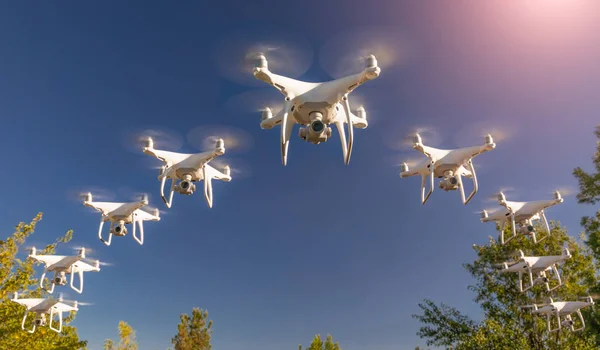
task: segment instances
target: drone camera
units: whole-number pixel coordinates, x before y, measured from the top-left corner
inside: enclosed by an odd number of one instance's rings
[[[308,127],[304,127],[299,129],[299,137],[305,141],[310,142],[314,144],[318,144],[322,142],[326,142],[332,135],[332,131],[330,127],[323,123],[321,119],[314,119]]]
[[[46,320],[45,315],[41,315],[34,320],[34,324],[37,326],[45,326],[46,324]]]
[[[191,181],[191,179],[186,178],[182,180],[181,179],[180,183],[175,186],[175,190],[179,193],[185,195],[190,195],[194,193],[196,189],[196,188],[195,184]]]
[[[127,233],[128,232],[126,227],[124,223],[122,222],[119,223],[112,228],[111,233],[115,235],[116,236],[125,236]]]
[[[523,225],[525,226],[521,226],[519,230],[521,234],[528,235],[534,232],[534,227],[531,225]]]
[[[54,284],[63,286],[66,285],[67,280],[65,275],[64,274],[60,274],[62,275],[56,276],[53,280],[53,282]]]
[[[440,180],[439,186],[442,190],[449,191],[458,189],[458,180],[456,176],[450,176],[445,179],[441,181]]]

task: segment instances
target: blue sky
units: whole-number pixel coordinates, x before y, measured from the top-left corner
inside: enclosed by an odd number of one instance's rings
[[[141,349],[166,349],[175,333],[179,315],[197,306],[208,310],[214,323],[213,347],[219,350],[280,350],[308,344],[315,333],[332,333],[345,350],[401,350],[424,344],[415,334],[419,326],[411,317],[423,297],[446,302],[478,317],[478,309],[466,288],[472,281],[460,265],[473,259],[472,243],[485,244],[494,226],[480,223],[476,211],[489,206],[485,198],[502,187],[515,187],[514,198],[524,200],[550,197],[554,187],[576,187],[571,171],[576,166],[590,167],[595,141],[592,129],[599,122],[600,54],[600,4],[594,1],[426,1],[334,1],[327,2],[235,1],[166,3],[145,1],[59,2],[5,2],[0,13],[0,139],[4,163],[0,226],[7,236],[19,221],[28,221],[41,210],[45,217],[29,243],[43,246],[69,229],[75,229],[73,244],[92,247],[97,258],[114,263],[96,274],[88,274],[83,296],[64,290],[68,296],[96,304],[81,308],[74,323],[91,350],[100,349],[104,338],[115,338],[118,320],[125,320],[136,329]],[[355,148],[350,166],[344,166],[336,132],[330,142],[316,146],[304,143],[293,132],[288,167],[281,167],[278,130],[264,131],[259,128],[260,115],[228,109],[230,98],[261,86],[247,87],[223,78],[214,59],[215,47],[237,33],[269,33],[266,29],[280,28],[279,37],[303,38],[315,52],[313,64],[302,79],[313,81],[330,79],[318,64],[319,47],[345,30],[382,25],[403,34],[397,45],[410,41],[412,55],[356,91],[365,97],[370,127],[355,133]],[[251,175],[214,183],[215,204],[209,211],[200,192],[191,197],[178,197],[159,223],[147,223],[145,245],[139,246],[129,235],[106,247],[95,238],[99,216],[68,196],[72,189],[94,185],[125,195],[133,190],[150,192],[152,205],[159,206],[157,171],[148,168],[147,156],[127,150],[122,141],[122,129],[166,127],[183,134],[195,127],[211,124],[230,125],[247,131],[254,140],[254,147],[244,154],[230,153],[251,167]],[[418,158],[417,152],[390,150],[382,140],[401,138],[415,125],[432,124],[438,128],[442,148],[481,144],[481,135],[467,132],[471,123],[512,127],[514,136],[498,143],[497,149],[476,159],[481,191],[466,208],[457,193],[435,192],[424,207],[419,203],[419,179],[400,179],[389,157]],[[560,220],[574,235],[580,231],[579,218],[595,209],[576,204],[571,194],[563,204],[548,211],[549,218]],[[181,151],[195,151],[186,144]]]

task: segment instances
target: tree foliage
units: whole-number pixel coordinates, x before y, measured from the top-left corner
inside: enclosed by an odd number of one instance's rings
[[[28,224],[23,222],[16,226],[14,233],[5,240],[0,241],[0,311],[0,349],[19,349],[62,350],[85,349],[87,342],[79,339],[76,328],[68,325],[74,319],[75,311],[63,319],[63,326],[61,334],[54,332],[47,327],[38,327],[34,333],[29,333],[21,329],[21,322],[26,308],[10,300],[14,292],[19,292],[19,298],[28,297],[38,298],[43,297],[38,278],[35,274],[36,263],[29,259],[21,260],[16,257],[25,242],[34,232],[36,225],[42,220],[42,213],[38,213],[36,217]],[[70,242],[72,235],[72,231],[68,231],[65,235],[43,249],[39,254],[53,254],[58,244]],[[30,313],[25,326],[31,325],[34,315]]]
[[[138,350],[138,345],[136,339],[136,334],[134,329],[127,323],[121,320],[118,325],[118,332],[119,342],[115,346],[114,342],[110,339],[105,340],[104,346],[104,350]]]
[[[187,314],[182,314],[180,317],[180,322],[178,326],[178,334],[170,340],[174,346],[174,350],[211,350],[212,321],[208,319],[208,311],[197,308],[193,308],[191,316]]]
[[[580,167],[574,168],[573,175],[577,178],[579,185],[579,191],[577,195],[578,202],[584,204],[595,204],[600,202],[600,124],[595,128],[595,134],[597,138],[596,151],[592,158],[595,172],[591,173],[586,172]],[[584,230],[584,236],[586,245],[592,252],[597,266],[600,266],[600,210],[597,210],[594,216],[584,216],[581,220],[581,224]],[[600,347],[600,310],[596,312],[592,311],[588,313],[588,323],[587,331],[592,334],[596,334],[598,347]],[[600,291],[600,286],[596,286],[596,291]]]
[[[541,243],[535,244],[528,237],[520,236],[503,246],[490,236],[490,244],[482,246],[474,245],[477,256],[475,262],[463,265],[477,282],[468,288],[476,293],[475,301],[483,308],[484,320],[477,322],[455,309],[443,304],[438,307],[432,300],[426,300],[419,305],[423,313],[413,316],[422,323],[418,335],[426,340],[428,345],[457,349],[537,349],[597,349],[594,336],[587,332],[574,333],[569,331],[547,334],[545,318],[518,310],[520,305],[546,302],[548,294],[542,286],[537,286],[527,293],[520,292],[518,288],[518,274],[499,274],[495,264],[510,260],[518,248],[528,255],[560,255],[564,246],[569,247],[572,257],[562,265],[561,276],[565,284],[554,291],[552,296],[556,299],[571,300],[584,295],[597,283],[595,268],[591,254],[572,237],[557,222],[551,222],[551,235]],[[507,226],[505,235],[511,233],[511,228]]]
[[[314,338],[310,346],[304,350],[341,350],[341,348],[338,342],[333,343],[333,337],[329,334],[327,335],[325,341],[322,340],[320,335],[318,333]],[[299,345],[299,350],[302,350],[302,345]]]

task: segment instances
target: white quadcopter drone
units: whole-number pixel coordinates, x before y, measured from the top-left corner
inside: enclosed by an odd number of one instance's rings
[[[404,162],[401,166],[400,178],[404,178],[417,175],[421,175],[421,198],[422,204],[425,204],[434,190],[434,178],[442,178],[438,186],[445,191],[451,191],[460,189],[463,204],[467,204],[478,191],[478,183],[472,158],[485,152],[493,150],[496,146],[491,135],[486,135],[484,145],[468,147],[458,149],[448,150],[439,149],[424,145],[420,135],[416,134],[413,139],[413,149],[423,153],[427,158],[418,163],[413,169],[409,169],[408,165]],[[470,195],[466,199],[462,178],[463,177],[472,178],[474,187]],[[425,190],[427,178],[430,180],[429,191],[425,195]]]
[[[44,326],[48,325],[50,329],[58,333],[62,332],[63,318],[62,313],[65,312],[78,311],[78,302],[76,301],[72,302],[73,305],[69,305],[63,300],[62,295],[57,299],[51,297],[46,299],[42,298],[28,298],[18,299],[18,293],[16,292],[11,300],[27,307],[22,322],[22,329],[32,333],[34,332],[37,326]],[[29,312],[35,312],[36,314],[32,329],[27,330],[25,327],[25,323]],[[56,314],[58,314],[59,327],[54,329],[52,322]],[[46,317],[49,315],[49,323]]]
[[[345,164],[348,165],[351,157],[354,136],[353,127],[363,129],[367,128],[366,112],[363,107],[358,108],[356,116],[351,111],[348,96],[355,89],[366,82],[377,78],[381,70],[374,55],[369,55],[366,59],[366,67],[362,72],[330,81],[317,83],[300,81],[273,73],[269,71],[266,57],[261,54],[258,59],[258,63],[253,72],[256,78],[273,86],[285,96],[284,108],[274,116],[270,108],[265,108],[262,113],[262,120],[260,125],[262,129],[270,129],[277,125],[281,125],[281,146],[282,164],[286,166],[288,149],[292,129],[296,123],[305,126],[300,128],[299,135],[301,139],[314,144],[325,142],[331,137],[332,131],[329,125],[334,123],[340,136]],[[344,129],[344,122],[348,125],[348,141]]]
[[[520,309],[532,309],[532,314],[545,315],[547,319],[548,332],[553,332],[560,331],[563,327],[567,327],[574,332],[583,330],[585,327],[585,322],[580,310],[595,304],[591,296],[579,298],[580,301],[559,301],[555,302],[551,297],[548,304],[536,304],[520,306]],[[576,313],[581,323],[580,328],[575,328],[575,323],[571,316],[574,313]],[[557,320],[557,327],[553,329],[551,326],[551,319],[554,315]],[[561,317],[564,318],[561,322]]]
[[[564,248],[562,254],[557,256],[525,256],[522,250],[518,250],[519,258],[515,261],[511,261],[500,264],[501,268],[500,272],[505,273],[519,273],[519,288],[521,292],[525,292],[532,288],[537,284],[545,284],[546,290],[550,292],[563,285],[559,272],[557,268],[557,264],[572,258],[568,248]],[[558,284],[551,288],[546,273],[547,272],[552,271],[554,276],[558,280]],[[524,289],[523,280],[523,274],[529,274],[529,286]]]
[[[213,159],[224,154],[225,150],[223,138],[216,141],[215,150],[193,154],[187,154],[154,149],[153,139],[148,138],[146,142],[146,147],[142,148],[144,153],[155,157],[165,163],[160,170],[158,178],[161,182],[161,196],[167,207],[171,207],[175,190],[182,195],[189,195],[193,194],[196,188],[194,182],[204,180],[204,192],[209,208],[212,208],[213,202],[213,196],[212,179],[221,180],[227,182],[231,181],[230,171],[230,167],[226,165],[221,172],[208,164]],[[167,179],[171,179],[171,189],[168,202],[164,194],[164,189]]]
[[[550,207],[563,202],[561,195],[558,191],[554,191],[554,199],[550,200],[545,200],[526,202],[507,201],[503,192],[498,193],[498,203],[506,209],[495,212],[490,215],[485,209],[481,214],[481,222],[488,222],[493,221],[501,226],[500,230],[501,234],[500,238],[502,245],[516,237],[518,233],[532,236],[534,243],[538,243],[542,241],[550,235],[550,228],[544,210]],[[543,219],[547,231],[547,235],[541,239],[537,239],[533,221]],[[510,221],[511,222],[513,235],[505,241],[504,232],[505,225]]]
[[[83,273],[92,271],[96,272],[100,271],[100,263],[97,259],[94,265],[92,265],[84,261],[85,257],[85,248],[80,248],[78,255],[74,256],[48,255],[36,255],[36,247],[32,247],[28,257],[40,262],[44,263],[45,267],[44,271],[40,279],[40,287],[50,293],[53,293],[55,285],[65,286],[67,282],[66,274],[70,274],[70,285],[72,289],[81,294],[83,289]],[[44,286],[43,283],[47,272],[54,272],[54,276],[51,282],[51,287],[48,291]],[[79,276],[79,288],[74,287],[74,276],[77,272]]]
[[[147,195],[143,195],[140,201],[126,203],[110,202],[92,202],[92,193],[87,193],[86,197],[83,203],[86,206],[96,209],[102,213],[98,234],[99,239],[106,245],[110,246],[113,235],[118,236],[125,236],[128,231],[125,225],[132,224],[133,232],[133,238],[141,245],[143,245],[144,233],[143,221],[160,221],[159,210],[155,209],[153,214],[140,209],[148,204],[148,199]],[[110,221],[110,231],[108,241],[105,241],[102,237],[102,231],[104,223]],[[140,233],[139,239],[136,235],[136,223],[139,227]]]

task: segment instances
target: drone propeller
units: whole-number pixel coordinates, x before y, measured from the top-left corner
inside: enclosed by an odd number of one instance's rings
[[[518,133],[519,129],[517,125],[511,124],[504,118],[501,124],[495,121],[485,120],[474,122],[467,122],[459,131],[454,134],[453,143],[458,147],[464,147],[474,141],[477,142],[481,142],[478,140],[487,140],[488,135],[492,137],[490,141],[498,143],[515,137]]]
[[[217,70],[227,79],[235,83],[247,86],[264,86],[264,82],[257,80],[253,75],[253,70],[260,62],[260,56],[266,57],[269,70],[277,74],[292,78],[297,78],[307,72],[313,62],[314,51],[310,42],[297,33],[291,33],[289,29],[273,26],[268,27],[262,26],[229,35],[214,48],[213,55]]]
[[[232,159],[228,157],[219,157],[212,160],[209,164],[218,170],[226,173],[228,172],[231,177],[236,179],[241,178],[246,178],[250,177],[252,173],[251,168],[248,163],[240,159]],[[225,170],[227,168],[230,170]]]
[[[506,198],[507,195],[510,194],[512,198],[514,192],[515,192],[514,188],[510,187],[502,187],[497,191],[484,197],[484,201],[487,202],[493,202],[498,203],[501,197]],[[501,210],[499,208],[495,210]]]
[[[117,189],[118,198],[122,200],[133,202],[143,201],[148,205],[150,198],[149,193],[136,191],[129,187],[124,186]]]
[[[94,201],[111,201],[115,200],[117,196],[116,192],[103,188],[94,186],[86,187],[77,187],[71,188],[67,190],[67,199],[71,201],[76,203],[80,203],[84,201],[90,201],[90,199]]]
[[[398,137],[398,128],[392,127],[385,130],[383,137],[383,141],[386,146],[392,150],[401,151],[411,150],[418,137],[426,145],[435,147],[440,144],[441,138],[435,128],[425,125],[413,127],[401,137]]]
[[[162,209],[157,208],[157,207],[146,206],[140,209],[155,216],[160,217],[165,216],[163,215],[168,215],[171,213],[167,211]]]
[[[182,134],[176,131],[162,127],[146,127],[148,128],[130,129],[122,130],[121,137],[122,146],[130,152],[137,154],[142,154],[143,148],[151,146],[156,149],[171,151],[177,151],[184,145],[184,138]]]
[[[220,125],[207,125],[205,126],[200,126],[190,130],[187,135],[187,139],[189,144],[198,149],[204,151],[214,149],[217,140],[222,138],[227,153],[231,152],[244,153],[251,149],[254,145],[254,141],[251,135],[244,130],[228,126]]]
[[[322,68],[332,77],[336,79],[349,75],[360,73],[366,66],[369,61],[369,56],[373,55],[377,62],[377,64],[384,72],[392,68],[400,62],[406,62],[412,54],[412,47],[398,28],[392,27],[365,27],[352,30],[346,30],[340,34],[331,38],[321,49],[319,56],[319,61]]]
[[[271,111],[273,116],[283,109],[284,105],[284,99],[281,93],[272,88],[261,88],[247,91],[233,96],[226,101],[225,108],[233,115],[246,114],[250,117],[255,118],[260,118],[260,114],[268,107]]]

